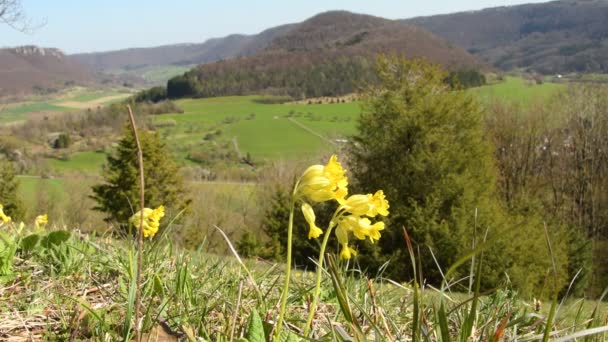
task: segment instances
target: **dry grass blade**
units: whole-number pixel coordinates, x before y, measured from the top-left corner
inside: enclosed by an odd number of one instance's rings
[[[142,213],[140,216],[140,223],[137,235],[137,248],[138,254],[136,284],[137,284],[136,291],[135,307],[136,341],[141,342],[141,325],[140,318],[141,296],[141,283],[143,240],[143,227],[144,219],[143,210],[145,207],[145,201],[144,190],[145,183],[143,161],[143,153],[137,132],[134,116],[130,105],[127,105],[130,121],[134,136],[137,148],[137,153],[139,169],[140,189],[140,209]]]

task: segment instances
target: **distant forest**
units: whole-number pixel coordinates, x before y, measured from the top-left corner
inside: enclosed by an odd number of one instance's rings
[[[188,97],[208,97],[257,94],[288,96],[295,99],[340,96],[357,91],[357,85],[367,84],[376,82],[374,67],[374,60],[362,57],[340,57],[334,60],[327,59],[315,64],[314,59],[299,55],[296,64],[290,58],[264,59],[245,59],[219,62],[200,66],[168,81],[166,88],[156,87],[140,93],[135,97],[137,102],[157,102],[167,98],[174,99]],[[482,73],[473,69],[452,70],[444,82],[455,88],[466,88],[484,85],[487,81]]]

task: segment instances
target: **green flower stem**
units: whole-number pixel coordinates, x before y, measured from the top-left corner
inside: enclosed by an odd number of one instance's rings
[[[304,337],[307,337],[310,331],[320,292],[321,278],[324,260],[324,256],[326,247],[332,230],[335,225],[334,222],[341,212],[339,207],[331,218],[328,228],[325,232],[325,235],[322,242],[318,260],[316,276],[316,283],[315,288],[313,294],[313,298],[311,303],[307,320],[304,330]]]
[[[296,198],[296,193],[298,188],[299,180],[294,187],[294,192],[293,190],[290,206],[290,211],[288,227],[287,244],[287,258],[286,262],[285,283],[282,291],[280,308],[279,315],[275,332],[275,336],[274,340],[279,341],[283,323],[287,300],[290,280],[291,272],[292,250],[292,242],[293,220]]]

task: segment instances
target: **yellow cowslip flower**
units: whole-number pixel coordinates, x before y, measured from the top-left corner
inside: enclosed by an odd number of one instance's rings
[[[315,165],[311,166],[304,172],[300,178],[299,184],[296,190],[296,194],[307,198],[314,202],[321,202],[334,199],[342,201],[347,194],[347,188],[348,182],[345,176],[345,171],[342,166],[338,161],[336,155],[332,155],[326,165]]]
[[[0,204],[0,219],[3,223],[7,224],[7,223],[11,222],[11,217],[6,215],[3,211],[3,206],[4,205]]]
[[[324,233],[323,232],[320,228],[316,226],[315,221],[316,217],[312,207],[307,203],[303,203],[301,207],[302,212],[304,216],[310,227],[309,233],[308,235],[308,239],[317,238]]]
[[[389,205],[382,190],[378,190],[374,195],[370,194],[362,195],[364,194],[359,194],[353,195],[344,200],[340,200],[341,207],[353,215],[362,216],[374,217],[378,215],[387,216]]]
[[[367,215],[367,216],[371,217],[375,217],[377,215],[386,216],[390,213],[388,211],[389,205],[388,200],[386,200],[383,190],[378,190],[372,197],[371,195],[370,204],[371,208]]]
[[[357,255],[357,252],[353,249],[348,246],[348,244],[342,244],[342,249],[340,253],[340,258],[346,260],[350,259],[352,255]]]
[[[160,221],[163,216],[164,218],[164,207],[162,205],[155,209],[145,208],[143,210],[143,235],[145,238],[149,237],[153,237],[158,231],[160,225]],[[129,220],[130,223],[137,228],[141,227],[140,226],[141,220],[141,215],[142,211],[137,211]]]
[[[373,226],[368,218],[352,215],[340,217],[336,233],[341,235],[341,243],[347,242],[348,238],[348,232],[352,232],[355,237],[360,240],[364,240],[369,237],[371,242],[373,243],[381,237],[380,231],[385,229],[384,222],[376,222]]]
[[[384,222],[379,221],[381,222],[377,222],[369,227],[369,231],[368,238],[369,236],[371,242],[373,243],[378,240],[380,239],[381,235],[380,231],[385,229],[385,225]]]
[[[44,229],[46,225],[48,222],[48,218],[47,214],[42,214],[44,215],[38,215],[35,219],[35,226],[37,230],[39,230]]]
[[[347,211],[352,214],[359,216],[366,215],[371,209],[371,203],[370,205],[371,196],[370,194],[364,195],[362,194],[350,195],[347,199],[340,201],[341,206]]]

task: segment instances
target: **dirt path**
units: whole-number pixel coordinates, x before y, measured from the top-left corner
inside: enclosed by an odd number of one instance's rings
[[[67,101],[56,103],[60,106],[78,109],[96,108],[98,106],[102,105],[107,102],[114,100],[119,100],[131,96],[131,94],[120,94],[116,95],[108,96],[85,102],[73,101]]]
[[[289,120],[301,128],[312,134],[329,143],[335,145],[337,145],[337,143],[325,137],[319,133],[313,130],[301,123],[295,119],[291,117],[290,116]]]
[[[239,148],[238,143],[236,135],[232,140],[234,147],[239,158],[243,158],[243,156]]]

